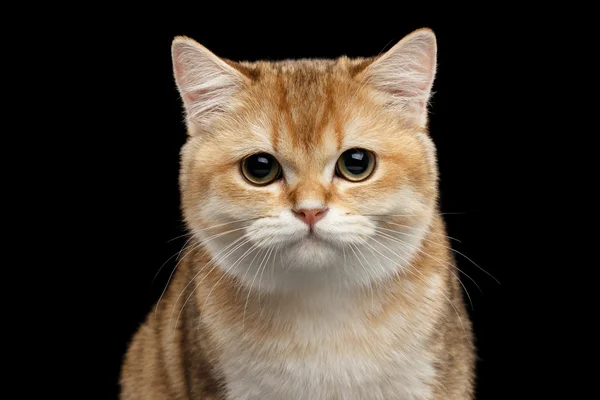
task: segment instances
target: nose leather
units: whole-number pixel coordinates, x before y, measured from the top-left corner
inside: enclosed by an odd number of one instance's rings
[[[314,224],[325,216],[328,210],[328,209],[317,208],[315,209],[306,209],[292,210],[293,214],[312,228]]]

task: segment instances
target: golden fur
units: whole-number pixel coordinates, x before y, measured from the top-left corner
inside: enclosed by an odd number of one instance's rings
[[[312,60],[242,63],[226,60],[220,68],[232,77],[226,104],[204,112],[210,119],[195,115],[187,108],[189,139],[183,149],[180,180],[183,213],[192,236],[167,291],[132,340],[124,362],[121,380],[123,400],[261,398],[236,395],[226,365],[235,364],[236,355],[284,366],[290,360],[301,363],[323,356],[344,373],[343,359],[382,360],[380,366],[386,369],[388,355],[399,349],[416,348],[433,373],[412,398],[455,400],[473,398],[474,356],[471,329],[442,220],[437,208],[437,167],[425,124],[416,116],[418,102],[398,113],[398,103],[386,101],[373,82],[371,66],[380,59],[350,59],[345,57],[335,60]],[[367,217],[390,246],[404,238],[393,233],[400,226],[412,227],[423,233],[410,250],[411,260],[397,259],[381,247],[363,247],[363,258],[350,247],[345,249],[344,258],[356,257],[362,263],[393,258],[400,266],[392,273],[358,284],[351,275],[329,280],[331,267],[304,265],[290,269],[289,277],[300,282],[280,290],[276,279],[269,282],[270,269],[251,270],[249,278],[222,260],[228,245],[245,234],[252,235],[254,225],[238,220],[271,216],[282,210],[294,209],[306,199],[342,210],[346,214]],[[323,171],[347,147],[365,147],[377,154],[376,170],[371,178],[355,184],[337,178],[323,179]],[[288,175],[279,183],[264,187],[251,186],[240,177],[239,162],[245,156],[261,151],[275,155]],[[200,101],[205,92],[186,93],[182,83],[189,76],[181,73],[175,60],[175,74],[185,104]],[[323,384],[322,398],[343,398],[336,382]],[[351,398],[399,398],[384,389],[373,397],[358,387]],[[255,262],[265,261],[275,269],[279,257],[275,251],[264,250]],[[281,249],[283,265],[305,254],[304,248],[296,247],[288,253]],[[337,311],[327,304],[332,291],[349,300]],[[395,211],[395,200],[402,196],[411,207],[408,213]],[[305,395],[281,388],[282,398],[301,399]],[[198,46],[189,39],[177,38],[174,45]],[[294,369],[281,373],[293,379]],[[303,332],[316,320],[312,333]],[[232,234],[232,228],[243,230]]]

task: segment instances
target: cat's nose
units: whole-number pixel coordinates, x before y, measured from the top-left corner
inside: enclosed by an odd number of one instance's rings
[[[325,216],[329,209],[318,208],[313,209],[306,209],[292,210],[293,214],[298,218],[303,221],[312,228],[314,224]]]

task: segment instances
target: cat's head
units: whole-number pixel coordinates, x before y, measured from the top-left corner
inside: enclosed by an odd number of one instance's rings
[[[243,284],[270,290],[291,290],[333,284],[345,286],[367,285],[390,276],[407,268],[431,222],[437,199],[437,171],[434,146],[427,132],[427,108],[436,69],[436,40],[432,31],[425,29],[411,33],[383,55],[368,59],[306,60],[271,62],[237,62],[221,59],[191,39],[179,37],[174,40],[172,50],[175,77],[185,108],[189,139],[183,149],[180,182],[184,217],[194,237],[203,243],[221,269],[239,278]]]

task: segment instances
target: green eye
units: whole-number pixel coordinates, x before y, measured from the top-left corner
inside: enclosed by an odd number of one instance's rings
[[[272,155],[265,153],[258,153],[244,158],[241,163],[241,170],[242,174],[250,183],[261,186],[267,185],[273,182],[279,178],[281,174],[281,168],[279,163]]]
[[[341,155],[336,164],[336,174],[345,179],[354,182],[362,181],[368,178],[374,170],[375,166],[375,157],[373,153],[367,150],[358,148],[354,148],[346,151]]]

